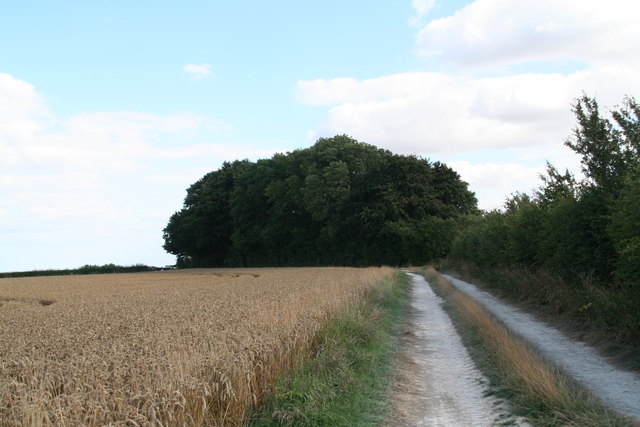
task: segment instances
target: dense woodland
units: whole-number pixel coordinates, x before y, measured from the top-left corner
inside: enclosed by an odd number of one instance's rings
[[[311,147],[253,162],[247,160],[224,163],[220,169],[209,173],[188,188],[183,208],[172,216],[164,231],[165,249],[176,256],[178,267],[337,265],[399,265],[411,263],[418,264],[447,255],[459,217],[476,212],[476,199],[456,172],[443,164],[412,156],[397,155],[343,135],[321,139]]]
[[[504,210],[488,212],[468,218],[468,226],[454,241],[451,255],[455,261],[470,262],[484,273],[502,271],[501,275],[494,275],[489,280],[513,296],[534,300],[550,307],[557,312],[569,312],[579,319],[615,331],[625,343],[633,342],[640,347],[640,105],[632,98],[626,98],[620,106],[610,112],[611,119],[602,114],[595,99],[583,96],[572,106],[578,123],[573,134],[565,143],[581,157],[582,176],[579,180],[569,171],[561,172],[549,163],[540,187],[531,194],[515,194],[507,200]],[[525,276],[535,279],[528,281]]]

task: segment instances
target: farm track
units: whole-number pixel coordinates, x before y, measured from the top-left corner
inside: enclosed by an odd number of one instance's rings
[[[397,364],[398,378],[392,392],[391,398],[394,403],[394,409],[386,423],[389,427],[398,425],[431,426],[472,426],[476,427],[500,425],[529,426],[522,418],[511,416],[509,407],[505,402],[493,396],[488,379],[476,367],[453,324],[449,316],[442,307],[443,301],[420,274],[407,273],[411,279],[410,295],[411,299],[411,308],[409,322],[402,345],[402,353]]]
[[[512,425],[529,425],[520,419],[510,415],[508,406],[500,400],[492,396],[488,380],[476,367],[448,315],[442,307],[443,300],[434,293],[430,286],[422,276],[409,273],[411,280],[411,313],[408,326],[409,334],[404,341],[403,361],[399,366],[401,384],[392,393],[395,409],[393,417],[387,424],[394,427],[399,421],[403,425],[436,426],[489,426],[505,424]]]
[[[610,363],[592,348],[583,343],[573,340],[554,328],[544,324],[525,312],[502,302],[488,293],[479,289],[474,285],[463,281],[449,275],[443,275],[451,284],[477,302],[514,332],[526,340],[546,358],[560,367],[568,374],[611,408],[626,416],[633,417],[640,421],[640,375],[634,372],[623,370]]]

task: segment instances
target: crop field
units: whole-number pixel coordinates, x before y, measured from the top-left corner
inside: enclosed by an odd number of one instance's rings
[[[238,425],[272,386],[277,375],[285,372],[313,350],[315,333],[326,320],[361,300],[375,283],[389,276],[389,268],[289,268],[285,269],[213,269],[106,275],[66,276],[0,279],[0,426],[86,425],[91,426]]]

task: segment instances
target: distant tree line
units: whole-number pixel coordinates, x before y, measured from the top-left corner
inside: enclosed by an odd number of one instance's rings
[[[625,98],[621,106],[611,111],[611,119],[602,115],[596,100],[585,95],[577,100],[573,107],[577,122],[574,134],[564,143],[581,157],[583,179],[577,179],[569,170],[562,173],[549,163],[541,185],[532,195],[517,194],[508,199],[504,210],[487,212],[479,216],[468,218],[468,227],[455,239],[451,254],[454,259],[471,261],[483,268],[511,266],[546,271],[559,276],[565,281],[570,295],[575,301],[566,301],[583,317],[598,317],[606,326],[627,328],[640,345],[640,105],[632,98]],[[543,284],[539,284],[517,291],[535,293],[536,288],[544,289]],[[556,290],[548,289],[539,298],[543,300]]]
[[[182,209],[172,215],[164,231],[164,249],[176,255],[178,267],[338,265],[418,264],[446,255],[455,234],[458,218],[476,212],[477,200],[456,172],[443,164],[412,156],[398,155],[343,135],[319,140],[311,147],[253,162],[246,160],[225,162],[220,169],[207,174],[188,188]]]
[[[60,275],[100,274],[123,273],[154,271],[162,270],[161,268],[149,266],[143,264],[139,264],[128,266],[123,266],[110,263],[111,264],[97,265],[87,265],[74,269],[56,269],[36,270],[16,272],[10,272],[0,273],[0,278],[19,277],[55,276]]]

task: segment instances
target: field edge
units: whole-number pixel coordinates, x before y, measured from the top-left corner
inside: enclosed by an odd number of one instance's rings
[[[392,359],[398,349],[397,344],[403,327],[408,305],[408,275],[396,270],[389,279],[378,282],[363,301],[351,307],[339,317],[329,320],[316,336],[316,345],[311,357],[294,370],[278,378],[274,391],[246,422],[246,426],[340,425],[346,426],[375,425],[382,423],[389,408],[387,396],[393,377]]]

